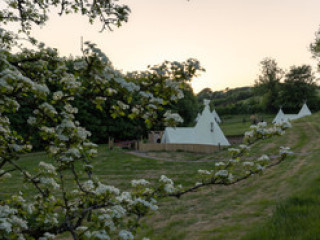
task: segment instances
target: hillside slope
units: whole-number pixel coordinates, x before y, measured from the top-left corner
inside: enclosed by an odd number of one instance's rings
[[[137,239],[141,239],[145,236],[155,240],[166,239],[170,240],[193,239],[250,239],[278,239],[286,240],[293,239],[319,239],[320,233],[320,193],[319,189],[320,177],[320,163],[319,159],[320,147],[320,113],[295,121],[292,128],[288,130],[285,135],[261,141],[251,146],[252,157],[258,157],[264,154],[277,155],[281,146],[290,146],[294,154],[278,165],[268,169],[260,176],[256,175],[231,186],[215,186],[203,188],[197,192],[184,195],[179,199],[169,197],[158,202],[159,210],[150,216],[143,218],[143,224]],[[172,153],[164,152],[170,160],[160,160],[138,157],[120,150],[107,151],[107,145],[99,145],[99,154],[93,163],[95,173],[103,183],[117,186],[123,190],[130,189],[130,180],[144,178],[152,182],[157,181],[162,174],[174,179],[177,184],[181,183],[187,187],[199,181],[197,169],[212,169],[215,161],[227,158],[227,151],[222,151],[214,155],[207,156],[178,152]],[[43,153],[31,153],[22,157],[18,164],[23,168],[31,172],[37,167],[40,161],[52,161]],[[1,190],[0,197],[7,198],[20,190],[23,179],[19,173],[13,171],[12,178],[6,183],[6,188]],[[60,239],[72,239],[68,236],[63,235]],[[177,158],[172,158],[173,153]]]
[[[147,235],[153,239],[239,239],[270,220],[276,208],[291,197],[304,192],[307,188],[318,186],[319,181],[320,163],[318,155],[320,151],[320,125],[320,114],[316,114],[299,120],[293,123],[293,128],[288,130],[285,135],[256,143],[252,148],[252,152],[256,157],[264,153],[271,154],[276,154],[280,146],[290,146],[295,154],[289,157],[279,165],[269,169],[261,176],[254,176],[247,180],[232,186],[216,186],[204,189],[202,191],[184,196],[180,199],[170,199],[160,202],[161,207],[155,215],[145,221],[147,229],[141,235]],[[179,179],[183,173],[178,171]],[[283,239],[269,237],[264,239]],[[256,239],[257,235],[249,239]],[[320,211],[315,215],[320,216]]]

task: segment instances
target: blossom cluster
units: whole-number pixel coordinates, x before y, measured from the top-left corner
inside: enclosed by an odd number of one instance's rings
[[[177,113],[171,113],[171,110],[168,110],[164,115],[164,119],[167,126],[171,126],[177,123],[182,123],[184,121],[181,116]]]
[[[271,161],[270,157],[264,154],[259,157],[254,157],[248,158],[244,157],[249,154],[250,148],[248,144],[264,138],[271,137],[276,135],[280,135],[284,134],[284,129],[291,127],[291,124],[287,122],[284,122],[280,124],[276,124],[272,127],[268,128],[266,122],[262,122],[257,125],[254,125],[250,127],[251,130],[245,133],[245,137],[244,141],[246,144],[240,144],[237,149],[236,147],[228,148],[228,154],[232,157],[228,160],[216,162],[213,169],[209,170],[198,170],[198,173],[201,179],[201,182],[196,183],[195,187],[200,187],[209,184],[214,184],[218,183],[229,184],[237,181],[247,176],[255,174],[261,174],[270,163]],[[288,155],[292,154],[289,147],[280,147],[280,151],[279,162],[285,159]]]
[[[292,127],[291,123],[287,121],[282,122],[274,125],[270,127],[269,128],[266,122],[261,122],[256,125],[254,125],[250,126],[250,131],[245,132],[244,137],[244,143],[248,144],[252,144],[254,142],[259,139],[263,139],[271,137],[275,135],[282,135],[285,133],[285,129]]]

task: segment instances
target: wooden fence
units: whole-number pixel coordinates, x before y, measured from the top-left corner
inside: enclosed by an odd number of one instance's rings
[[[244,135],[229,135],[231,136],[226,136],[226,137],[231,145],[240,144],[244,143],[243,142]]]
[[[220,146],[207,145],[199,144],[169,144],[153,143],[147,142],[149,143],[145,143],[142,141],[128,141],[119,143],[115,143],[113,139],[109,138],[109,149],[111,149],[116,146],[120,147],[124,147],[129,149],[133,149],[141,152],[158,151],[180,151],[200,153],[211,153],[219,151],[222,147]],[[227,137],[231,145],[232,144],[241,144],[243,139],[243,136],[239,135],[240,136],[233,136]]]
[[[144,143],[140,141],[138,144],[137,148],[139,148],[137,150],[141,152],[156,151],[183,151],[188,152],[207,153],[212,153],[218,151],[219,151],[220,147],[218,146],[207,145],[197,144],[166,144],[148,143]]]

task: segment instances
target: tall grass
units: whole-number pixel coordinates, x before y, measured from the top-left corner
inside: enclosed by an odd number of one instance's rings
[[[257,227],[242,238],[242,240],[254,240],[258,239],[263,240],[273,240],[271,239],[280,240],[315,240],[320,239],[320,178],[318,178],[308,186],[308,188],[301,192],[290,197],[284,201],[278,204],[271,218],[264,224]]]

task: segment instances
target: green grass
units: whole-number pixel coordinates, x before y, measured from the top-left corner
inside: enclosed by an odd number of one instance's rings
[[[294,152],[305,153],[288,157],[284,162],[268,170],[261,176],[254,176],[240,183],[230,186],[215,186],[203,188],[197,192],[184,195],[180,199],[168,198],[159,201],[159,210],[153,214],[144,218],[138,234],[138,240],[145,236],[155,240],[166,239],[170,240],[177,239],[279,239],[319,239],[320,213],[320,199],[319,180],[320,164],[318,155],[320,151],[320,142],[317,138],[320,134],[320,113],[295,122],[292,129],[288,130],[284,136],[263,140],[251,146],[252,157],[257,157],[263,154],[276,155],[280,146],[291,146]],[[109,151],[106,145],[100,145],[98,157],[93,162],[94,172],[104,183],[117,186],[123,190],[130,189],[130,180],[144,178],[155,182],[163,174],[173,178],[176,183],[182,184],[186,187],[191,186],[198,181],[197,169],[211,169],[216,160],[220,160],[227,157],[226,150],[213,154],[207,155],[178,152],[168,153],[151,153],[155,156],[164,157],[175,161],[164,161],[138,157],[118,149]],[[32,172],[37,166],[40,161],[52,161],[43,154],[37,152],[23,156],[17,163]],[[21,176],[14,171],[12,179],[6,180],[5,189],[0,190],[0,198],[7,197],[17,192],[21,186]]]
[[[230,122],[232,123],[222,123],[220,126],[221,129],[225,135],[226,136],[232,136],[239,135],[243,135],[246,130],[247,132],[251,124],[250,122],[244,122],[246,123],[240,122],[234,123]]]
[[[223,121],[220,125],[220,127],[226,136],[243,135],[245,131],[247,131],[252,123],[253,122],[249,119],[251,115],[246,114],[243,114],[239,115],[225,115],[221,117]],[[270,123],[273,119],[275,115],[263,114],[257,114],[258,119],[266,121]]]
[[[271,218],[265,224],[258,226],[241,239],[244,240],[253,240],[257,239],[264,240],[269,240],[273,239],[282,240],[289,240],[293,239],[298,240],[312,239],[313,240],[320,239],[320,191],[319,186],[320,182],[320,178],[318,178],[305,190],[290,197],[284,201],[278,204]]]
[[[286,135],[262,141],[252,146],[252,155],[257,156],[264,154],[268,154],[272,155],[277,153],[280,146],[292,146],[294,152],[308,152],[311,154],[291,156],[286,161],[275,167],[269,170],[263,176],[255,176],[243,182],[231,187],[215,186],[190,195],[184,196],[181,200],[168,199],[161,208],[159,214],[151,220],[146,220],[146,229],[142,230],[141,235],[146,235],[154,239],[178,239],[179,234],[183,231],[187,232],[185,239],[239,239],[243,236],[252,232],[256,232],[258,228],[270,220],[277,209],[288,201],[296,196],[306,196],[305,190],[311,185],[315,188],[309,191],[317,193],[318,182],[314,179],[318,179],[318,174],[320,170],[320,164],[317,156],[320,149],[320,142],[318,141],[319,131],[318,123],[320,119],[318,114],[311,117],[299,120],[294,124],[294,128],[287,131]],[[184,220],[175,229],[171,229],[170,232],[165,228],[166,224],[171,224],[178,219]],[[305,214],[311,213],[315,216],[320,216],[320,212],[317,206],[310,203],[310,210]],[[302,238],[318,234],[318,230],[311,227],[309,235],[302,235],[302,237],[297,239],[318,239],[316,238]],[[305,224],[300,227],[300,233],[304,232],[303,226],[308,226],[308,220],[305,220]],[[259,239],[259,232],[250,239]],[[277,237],[270,238],[271,235],[266,235],[267,237],[262,239],[278,239]],[[148,227],[152,229],[152,234],[149,235]],[[188,222],[188,219],[192,219],[196,222]],[[299,225],[294,227],[299,229]],[[287,239],[296,239],[293,237]],[[267,225],[264,229],[268,229]]]

